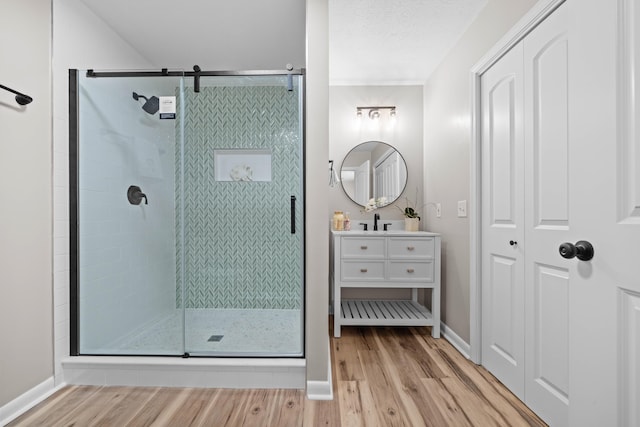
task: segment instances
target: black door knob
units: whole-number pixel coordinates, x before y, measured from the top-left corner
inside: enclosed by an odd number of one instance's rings
[[[559,248],[559,252],[562,257],[567,259],[571,259],[576,257],[580,260],[584,261],[588,261],[592,259],[594,255],[594,249],[592,245],[587,241],[581,241],[577,241],[575,245],[567,242],[561,244]]]
[[[512,246],[516,246],[518,244],[517,241],[511,240],[510,239],[509,244]]]

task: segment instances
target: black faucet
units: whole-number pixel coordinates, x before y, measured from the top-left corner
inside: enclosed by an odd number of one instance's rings
[[[377,213],[375,213],[374,216],[374,220],[373,229],[374,231],[378,231],[378,220],[380,219],[380,215]]]

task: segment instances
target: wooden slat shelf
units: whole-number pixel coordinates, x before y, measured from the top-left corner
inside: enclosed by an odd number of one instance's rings
[[[378,325],[401,326],[429,326],[433,325],[433,317],[430,311],[425,307],[414,301],[408,300],[341,300],[341,316],[340,323],[344,325]]]

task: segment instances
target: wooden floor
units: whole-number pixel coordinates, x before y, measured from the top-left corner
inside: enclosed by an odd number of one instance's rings
[[[306,401],[303,390],[254,390],[70,386],[64,388],[8,425],[10,426],[118,426],[321,426],[544,426],[544,423],[483,368],[475,365],[464,358],[444,339],[434,340],[430,335],[430,328],[369,328],[343,327],[341,339],[331,339],[334,395],[334,401]]]

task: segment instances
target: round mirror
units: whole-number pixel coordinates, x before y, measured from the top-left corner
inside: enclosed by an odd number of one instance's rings
[[[347,196],[358,205],[365,206],[370,199],[375,199],[380,206],[392,203],[400,197],[406,185],[407,179],[407,169],[405,160],[395,148],[388,144],[378,141],[370,141],[359,144],[348,153],[342,163],[340,174],[342,187]]]

